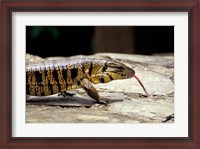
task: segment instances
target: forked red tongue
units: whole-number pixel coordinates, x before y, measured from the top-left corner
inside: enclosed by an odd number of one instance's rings
[[[138,77],[134,74],[133,77],[135,77],[138,82],[139,82],[147,96],[149,96],[149,95],[144,86]]]

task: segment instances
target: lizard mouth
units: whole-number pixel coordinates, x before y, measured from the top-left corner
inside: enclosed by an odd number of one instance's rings
[[[147,96],[149,96],[149,94],[142,83],[138,77],[134,74],[132,77],[135,77],[136,79],[142,87]]]

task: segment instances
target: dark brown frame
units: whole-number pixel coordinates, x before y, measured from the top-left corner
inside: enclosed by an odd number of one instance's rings
[[[200,0],[120,0],[115,1],[111,0],[35,0],[4,0],[0,1],[1,9],[1,20],[0,29],[1,43],[0,74],[0,82],[1,86],[0,93],[0,148],[8,149],[9,148],[135,148],[139,149],[147,148],[151,149],[162,148],[199,149],[200,147],[200,112],[199,89],[200,88],[198,76],[199,72],[199,43],[200,39],[199,37],[200,23],[199,19],[200,15]],[[160,12],[188,12],[189,14],[189,57],[188,56],[189,64],[189,95],[188,99],[189,103],[189,122],[188,120],[189,127],[188,129],[189,133],[188,137],[181,138],[177,137],[163,138],[119,138],[121,137],[113,138],[99,138],[97,137],[89,138],[16,138],[12,137],[12,106],[12,51],[12,12],[16,12],[42,12],[46,11],[50,12],[65,11],[82,11],[93,12],[97,11],[114,12],[121,12],[125,11],[132,12],[136,11],[153,12],[151,11]]]

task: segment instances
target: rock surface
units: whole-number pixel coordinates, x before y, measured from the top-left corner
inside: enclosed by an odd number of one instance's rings
[[[174,85],[173,81],[174,75],[174,59],[173,55],[165,56],[160,55],[150,56],[108,53],[99,53],[88,57],[108,57],[121,62],[134,69],[137,75],[141,80],[151,96],[147,97],[144,96],[144,92],[136,79],[115,80],[109,83],[95,85],[96,88],[101,96],[105,98],[108,102],[108,106],[96,104],[96,101],[90,98],[83,89],[78,89],[71,91],[77,95],[70,97],[61,97],[57,95],[42,97],[27,96],[26,115],[26,122],[29,123],[173,123],[174,103]],[[40,57],[27,54],[25,60],[29,61],[43,60]],[[61,59],[61,57],[52,57],[46,59]],[[78,57],[85,57],[80,55]]]

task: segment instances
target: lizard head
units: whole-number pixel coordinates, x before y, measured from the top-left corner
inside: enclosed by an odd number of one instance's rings
[[[131,78],[135,73],[135,71],[127,66],[119,62],[111,60],[103,60],[101,61],[97,61],[97,63],[94,63],[91,72],[91,79],[90,79],[94,84],[101,83],[106,83],[112,81],[112,80],[123,79]],[[89,69],[88,70],[89,72]]]
[[[102,70],[102,74],[104,75],[108,75],[110,77],[114,80],[120,79],[124,79],[131,78],[135,73],[135,71],[129,67],[119,62],[115,61],[108,61],[105,65]]]
[[[100,82],[104,81],[102,82],[104,83],[109,82],[113,80],[121,79],[125,79],[132,78],[134,77],[139,83],[142,87],[147,96],[149,96],[149,95],[146,90],[139,78],[135,75],[135,71],[129,67],[119,62],[115,61],[110,61],[110,60],[106,62],[104,67],[101,70],[99,78],[100,78]]]

